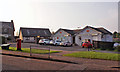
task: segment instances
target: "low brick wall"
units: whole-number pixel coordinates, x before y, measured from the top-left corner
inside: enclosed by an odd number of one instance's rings
[[[100,41],[93,41],[93,46],[96,48],[113,48],[114,42],[110,42]]]

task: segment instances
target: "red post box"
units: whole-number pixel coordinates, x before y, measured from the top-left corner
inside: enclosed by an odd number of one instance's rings
[[[21,50],[21,39],[17,39],[17,50]]]

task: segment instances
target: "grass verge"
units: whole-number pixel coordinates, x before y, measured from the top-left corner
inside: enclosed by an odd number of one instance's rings
[[[64,56],[75,57],[87,58],[94,59],[99,59],[112,60],[118,60],[116,61],[120,60],[120,54],[106,53],[97,52],[89,51],[82,51],[73,53],[69,54],[62,55]]]
[[[41,54],[48,54],[49,52],[49,50],[45,50],[37,49],[31,49],[32,53]],[[20,52],[30,53],[30,48],[22,48],[20,49],[23,50],[18,52]],[[9,51],[18,51],[17,49],[16,47],[9,47]],[[50,49],[50,53],[58,53],[62,51],[51,51]]]

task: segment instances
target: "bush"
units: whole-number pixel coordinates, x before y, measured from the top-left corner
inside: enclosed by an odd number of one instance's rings
[[[11,40],[11,38],[7,38],[7,40]]]
[[[105,50],[107,49],[103,47],[101,48],[99,49],[101,50]]]
[[[116,51],[120,52],[120,46],[116,46],[118,47],[115,47],[115,51]]]
[[[107,48],[106,48],[103,47],[98,49],[102,50],[114,50],[114,48]]]

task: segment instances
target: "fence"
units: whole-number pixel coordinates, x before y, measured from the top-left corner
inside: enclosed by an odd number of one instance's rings
[[[39,53],[41,54],[48,54],[48,58],[50,59],[50,55],[51,55],[50,51],[50,47],[48,46],[41,46],[43,47],[40,46],[30,45],[30,56],[34,55],[33,54],[40,54],[38,53],[33,53],[32,50],[33,49],[34,49],[38,50],[36,49],[41,50],[45,50],[49,52],[47,53]],[[41,55],[39,55],[39,56],[40,56]],[[46,55],[44,55],[44,56],[45,56]]]
[[[110,42],[98,41],[93,41],[93,44],[94,48],[113,48],[114,42]]]

